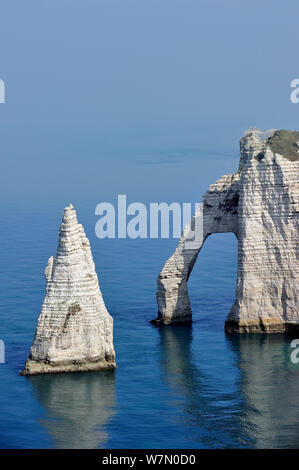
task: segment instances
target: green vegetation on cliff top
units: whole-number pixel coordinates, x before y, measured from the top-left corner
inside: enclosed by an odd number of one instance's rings
[[[274,135],[267,140],[273,153],[278,153],[283,156],[287,158],[291,161],[295,161],[299,159],[299,131],[282,130],[278,130],[273,134]]]

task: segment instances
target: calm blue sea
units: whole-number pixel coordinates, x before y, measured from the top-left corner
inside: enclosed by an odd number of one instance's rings
[[[177,240],[100,240],[96,238],[94,208],[104,197],[85,199],[79,185],[77,201],[72,199],[90,240],[102,291],[107,307],[114,318],[115,344],[118,366],[116,372],[103,372],[24,377],[18,375],[28,355],[44,294],[45,284],[43,273],[48,257],[55,254],[58,230],[64,206],[71,201],[57,198],[53,203],[36,200],[26,204],[26,194],[16,203],[7,203],[1,211],[0,334],[6,345],[6,364],[0,364],[0,448],[232,448],[299,447],[299,368],[290,361],[290,338],[280,335],[271,336],[225,335],[224,323],[234,299],[236,277],[237,243],[232,234],[216,235],[209,238],[201,252],[189,282],[194,319],[192,326],[156,328],[148,322],[157,315],[155,295],[157,273],[176,245]],[[216,158],[210,164],[208,178],[204,171],[205,161],[193,162],[200,187],[205,187],[228,169],[235,170],[238,157],[229,156],[220,163]],[[182,188],[188,188],[187,169],[179,163],[157,159],[136,164],[135,171],[150,171],[162,179],[169,171],[183,174]],[[151,175],[153,201],[157,200],[154,183]],[[192,192],[196,193],[191,174]],[[185,196],[179,185],[178,194]]]
[[[5,83],[5,103],[0,104],[0,336],[6,347],[6,362],[0,365],[0,448],[166,448],[299,447],[299,366],[290,362],[290,338],[283,336],[225,336],[224,323],[235,297],[237,244],[233,234],[214,235],[208,239],[199,257],[189,282],[194,321],[191,327],[156,328],[148,322],[157,316],[155,293],[157,275],[177,244],[177,240],[98,240],[95,235],[95,206],[102,202],[116,202],[118,194],[126,194],[129,202],[200,202],[203,192],[222,175],[236,171],[239,163],[239,139],[248,127],[291,129],[297,128],[299,105],[291,102],[291,82],[298,77],[299,9],[299,0],[279,1],[268,0],[232,1],[117,0],[45,1],[1,1],[0,18],[0,79]],[[115,372],[87,373],[26,378],[18,375],[29,353],[45,291],[44,270],[49,257],[55,255],[59,228],[64,207],[72,202],[90,240],[105,303],[114,319],[115,345],[118,366]]]

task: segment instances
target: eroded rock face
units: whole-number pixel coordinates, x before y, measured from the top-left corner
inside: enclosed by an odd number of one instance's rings
[[[77,222],[76,212],[71,204],[65,208],[59,235],[59,243],[55,258],[50,257],[45,272],[46,282],[46,294],[42,307],[35,336],[28,359],[22,374],[27,375],[41,373],[95,370],[115,367],[115,354],[113,346],[113,321],[106,308],[101,293],[88,239],[85,234],[82,225]]]
[[[155,323],[164,324],[186,323],[192,321],[192,315],[187,286],[187,282],[203,243],[208,236],[213,233],[226,232],[234,232],[238,240],[238,267],[236,299],[228,316],[226,327],[227,331],[250,332],[280,332],[299,328],[298,293],[299,280],[298,267],[298,221],[299,203],[298,170],[299,163],[298,156],[297,134],[289,131],[271,131],[263,132],[256,129],[247,132],[241,140],[240,145],[241,157],[238,171],[232,175],[225,175],[209,188],[203,198],[203,242],[194,250],[187,249],[185,243],[185,230],[175,252],[166,262],[158,278],[157,300],[159,313]],[[274,151],[286,147],[288,155],[284,156]],[[193,217],[200,217],[199,213]]]

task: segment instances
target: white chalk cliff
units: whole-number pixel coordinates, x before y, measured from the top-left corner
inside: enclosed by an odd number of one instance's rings
[[[113,346],[113,320],[106,309],[99,286],[89,242],[84,232],[83,226],[77,222],[76,212],[71,204],[65,208],[59,235],[59,243],[55,258],[50,257],[45,271],[46,281],[46,294],[38,321],[36,332],[29,356],[22,374],[29,375],[40,373],[66,372],[105,369],[115,367],[115,354]]]
[[[236,298],[226,321],[226,330],[230,332],[283,332],[299,328],[299,313],[298,302],[299,298],[298,231],[299,196],[298,180],[299,152],[299,132],[283,131],[270,131],[264,132],[251,128],[240,141],[240,163],[238,171],[234,174],[224,175],[203,195],[203,241],[197,248],[190,249],[186,243],[186,228],[174,253],[166,262],[158,278],[157,300],[158,304],[158,317],[152,322],[161,325],[185,323],[192,321],[192,314],[188,291],[187,282],[205,239],[213,233],[232,232],[236,235],[238,242],[238,266]],[[194,218],[200,217],[199,211]]]

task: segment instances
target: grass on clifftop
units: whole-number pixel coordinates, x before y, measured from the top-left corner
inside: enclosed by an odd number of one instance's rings
[[[274,153],[278,153],[283,156],[287,158],[291,161],[297,161],[299,158],[299,131],[279,130],[274,133],[272,137],[268,139],[269,144],[272,152]]]

